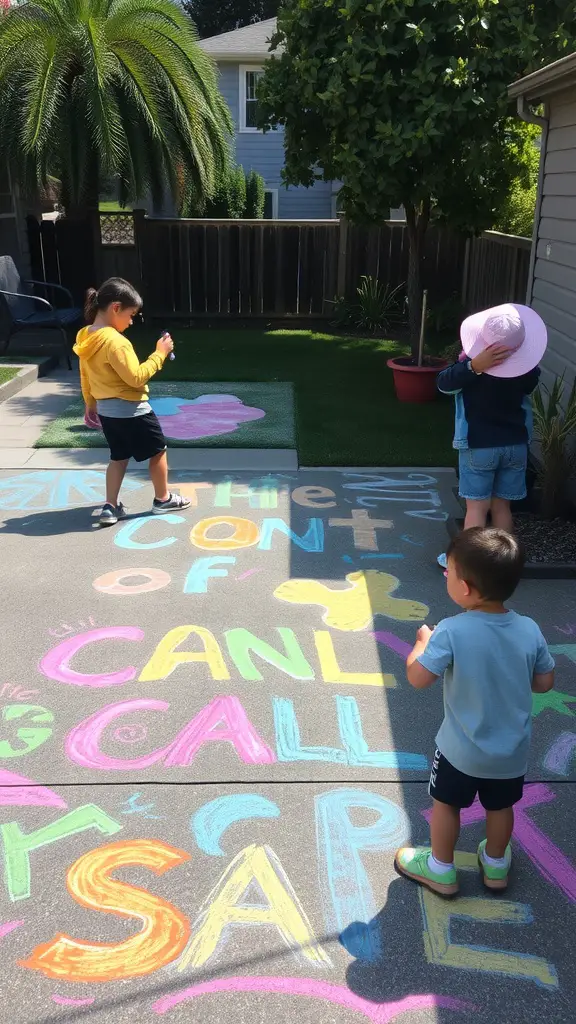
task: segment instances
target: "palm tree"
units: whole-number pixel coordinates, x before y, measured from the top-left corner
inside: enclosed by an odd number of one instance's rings
[[[216,64],[201,50],[193,24],[175,0],[28,0],[0,17],[0,135],[3,151],[25,190],[45,188],[50,174],[60,178],[67,212],[97,208],[102,178],[117,177],[122,203],[150,194],[157,204],[168,192],[180,205],[213,193],[229,161],[230,113],[218,88]]]

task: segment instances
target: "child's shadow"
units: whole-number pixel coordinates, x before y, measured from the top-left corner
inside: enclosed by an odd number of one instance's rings
[[[78,507],[59,510],[50,510],[27,514],[24,510],[21,516],[0,520],[0,532],[31,537],[44,537],[64,535],[81,534],[104,531],[112,533],[124,523],[132,519],[140,518],[147,513],[140,512],[126,515],[119,523],[117,527],[100,527],[98,520],[98,513],[103,503],[90,507]]]
[[[484,986],[469,985],[466,973],[428,962],[424,943],[425,925],[418,887],[404,879],[396,878],[389,884],[385,906],[367,925],[356,921],[341,933],[340,941],[351,955],[358,957],[347,967],[346,978],[348,988],[356,995],[375,1005],[373,1022],[412,1020],[410,1012],[423,1021],[434,1020],[435,1024],[458,1024],[470,1021],[470,1013],[479,1008],[479,1000],[474,998],[474,990]],[[470,879],[470,892],[466,891],[462,895],[473,895],[474,881]],[[445,906],[448,902],[432,896]],[[384,1008],[381,1004],[399,1004]]]

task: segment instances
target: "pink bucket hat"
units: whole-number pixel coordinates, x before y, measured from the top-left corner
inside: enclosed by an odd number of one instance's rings
[[[547,328],[540,315],[528,306],[513,303],[508,303],[473,314],[462,322],[460,331],[462,346],[466,356],[473,358],[491,344],[503,345],[509,348],[512,354],[501,364],[485,371],[489,375],[506,378],[518,377],[535,368],[541,360],[547,347]]]

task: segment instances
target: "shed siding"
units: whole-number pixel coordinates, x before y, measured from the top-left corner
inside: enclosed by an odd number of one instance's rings
[[[551,100],[548,138],[544,169],[543,194],[532,288],[531,304],[540,314],[548,326],[549,340],[547,352],[543,362],[544,380],[549,383],[553,375],[564,373],[568,387],[576,375],[576,90],[557,94]]]

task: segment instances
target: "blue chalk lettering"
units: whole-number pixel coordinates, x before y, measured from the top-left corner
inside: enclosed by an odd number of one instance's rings
[[[159,541],[151,543],[142,543],[132,540],[133,535],[145,524],[153,522],[158,523],[161,519],[163,523],[168,523],[174,525],[185,522],[185,518],[181,516],[173,514],[166,514],[161,517],[153,516],[140,517],[129,521],[115,534],[114,543],[119,547],[130,550],[147,550],[167,547],[176,542],[177,537],[165,537]]]
[[[232,556],[215,556],[196,559],[191,566],[186,578],[183,590],[183,594],[206,594],[208,589],[207,582],[209,578],[228,577],[228,569],[216,569],[214,567],[220,564],[236,564],[236,558]]]
[[[302,747],[300,732],[297,721],[293,702],[289,699],[273,697],[273,707],[276,738],[277,755],[280,762],[310,761],[315,762],[321,761],[331,763],[345,764],[347,760],[347,755],[345,751],[337,748],[325,747]]]
[[[229,826],[239,821],[260,818],[276,818],[280,816],[280,810],[275,803],[258,794],[248,793],[239,793],[218,798],[202,806],[190,819],[190,828],[200,849],[207,854],[215,856],[226,856],[220,845],[220,839]]]
[[[403,809],[388,799],[367,791],[343,788],[318,795],[315,802],[320,885],[325,901],[325,915],[328,935],[337,929],[342,944],[351,955],[361,960],[373,962],[382,958],[381,934],[378,924],[374,919],[377,909],[370,883],[360,853],[391,851],[406,842],[410,833],[409,821]],[[370,811],[378,815],[377,822],[368,826],[356,826],[350,821],[349,812],[352,808]]]
[[[294,533],[282,518],[265,518],[261,525],[261,538],[257,548],[264,550],[271,550],[273,533],[277,530],[285,534],[293,543],[303,550],[309,552],[321,553],[324,549],[324,524],[321,518],[310,518],[308,528],[305,534],[301,537]]]
[[[386,769],[399,769],[409,771],[426,771],[429,767],[427,758],[423,755],[409,752],[391,751],[370,751],[363,736],[360,713],[357,702],[353,697],[335,695],[339,727],[342,743],[347,755],[347,762],[350,766],[359,767],[370,767]]]

